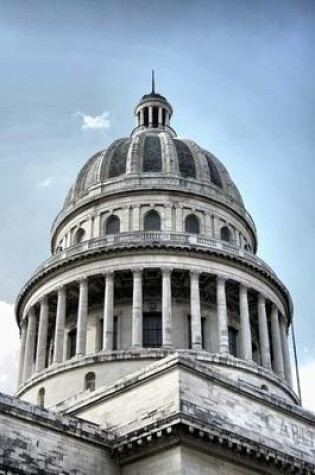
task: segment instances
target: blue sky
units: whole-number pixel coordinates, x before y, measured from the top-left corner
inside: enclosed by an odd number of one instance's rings
[[[306,365],[315,363],[314,289],[315,285],[315,212],[314,208],[315,82],[315,0],[199,0],[193,1],[51,0],[1,0],[0,5],[0,177],[1,183],[0,284],[0,301],[12,304],[21,286],[40,262],[49,256],[49,227],[61,207],[67,191],[83,163],[93,154],[116,138],[129,135],[134,125],[133,108],[141,96],[150,91],[150,70],[156,68],[157,90],[169,99],[175,111],[172,123],[179,136],[192,139],[215,154],[226,166],[241,192],[246,205],[258,228],[259,246],[258,255],[271,265],[290,290],[295,306],[295,321],[300,363]],[[103,115],[106,127],[83,127],[83,117]],[[7,321],[4,317],[0,326],[7,335]]]

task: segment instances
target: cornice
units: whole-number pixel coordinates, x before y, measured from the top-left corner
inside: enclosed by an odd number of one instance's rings
[[[139,249],[151,250],[153,249],[174,250],[192,254],[205,254],[229,261],[244,267],[260,274],[279,289],[286,299],[290,317],[293,313],[293,306],[289,292],[285,286],[272,270],[261,260],[255,257],[255,260],[249,258],[247,253],[242,256],[234,254],[228,250],[216,248],[207,248],[193,244],[176,242],[153,241],[131,242],[123,242],[119,244],[115,242],[111,245],[104,247],[96,247],[85,250],[56,261],[52,260],[51,264],[45,267],[42,265],[27,282],[22,289],[17,297],[15,309],[17,321],[19,325],[19,309],[22,301],[29,291],[39,282],[61,270],[66,269],[79,262],[92,260],[97,256],[120,253],[125,254],[132,250]]]
[[[129,390],[132,386],[137,385],[144,381],[157,377],[162,373],[168,372],[178,368],[184,369],[203,378],[241,394],[270,407],[276,407],[281,411],[302,419],[309,419],[310,423],[315,424],[315,416],[304,409],[289,403],[272,394],[259,391],[254,387],[244,381],[235,382],[228,376],[224,375],[216,364],[239,369],[250,372],[255,372],[273,384],[277,385],[287,392],[289,396],[298,402],[294,391],[283,380],[279,380],[273,373],[259,366],[255,367],[249,363],[232,357],[208,353],[204,351],[184,350],[170,350],[163,349],[152,351],[121,351],[116,354],[99,354],[100,361],[116,359],[120,360],[123,353],[128,361],[133,357],[140,358],[160,359],[130,376],[126,376],[109,386],[101,388],[89,394],[83,394],[81,399],[76,398],[65,408],[60,406],[61,410],[65,410],[72,414],[77,414],[81,410],[98,404],[102,401]],[[19,397],[35,381],[31,380],[29,384],[20,390]],[[85,358],[78,363],[85,367],[87,363]],[[38,376],[39,380],[43,380],[44,374],[42,378]]]
[[[180,445],[193,448],[207,454],[216,456],[232,463],[251,468],[262,473],[271,475],[280,474],[297,473],[305,475],[315,475],[315,464],[304,461],[302,457],[291,456],[270,446],[263,442],[258,443],[246,437],[238,435],[231,431],[221,429],[214,423],[205,425],[193,417],[179,413],[170,418],[161,420],[156,424],[146,427],[141,431],[131,432],[114,442],[114,453],[121,465],[143,458],[168,448]]]

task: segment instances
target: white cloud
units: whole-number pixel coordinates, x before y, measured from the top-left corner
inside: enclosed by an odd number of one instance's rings
[[[303,407],[312,411],[315,413],[315,400],[314,396],[315,388],[315,361],[313,361],[300,367],[300,377],[301,385],[302,399]]]
[[[18,362],[19,352],[19,333],[14,314],[14,305],[1,301],[0,302],[0,321],[1,325],[0,338],[0,391],[11,394],[15,392],[17,385]]]
[[[102,113],[102,114],[94,116],[86,114],[80,112],[76,113],[82,118],[82,129],[109,129],[111,124],[110,121],[110,117],[109,112],[106,111]]]
[[[51,176],[42,181],[37,184],[38,189],[39,188],[43,188],[47,187],[51,184],[52,180],[52,177]]]

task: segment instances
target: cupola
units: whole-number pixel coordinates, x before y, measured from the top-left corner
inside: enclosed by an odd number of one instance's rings
[[[136,119],[136,128],[132,131],[132,136],[149,130],[159,132],[166,131],[173,136],[177,135],[170,125],[170,121],[173,111],[172,107],[165,97],[159,94],[155,90],[155,80],[154,71],[152,71],[152,84],[151,93],[144,95],[137,105],[134,112]]]

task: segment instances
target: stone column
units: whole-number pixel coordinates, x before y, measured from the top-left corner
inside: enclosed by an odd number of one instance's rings
[[[282,345],[280,332],[278,312],[277,306],[273,305],[271,315],[271,327],[272,345],[274,361],[274,369],[277,374],[282,378],[284,378],[284,367],[283,362]]]
[[[183,209],[180,205],[176,207],[176,232],[183,232]]]
[[[113,350],[113,322],[114,300],[114,276],[113,272],[109,272],[105,274],[105,283],[104,304],[104,308],[103,319],[104,323],[103,342],[103,350]]]
[[[286,380],[291,386],[292,384],[292,375],[290,359],[290,355],[288,342],[288,338],[286,330],[286,326],[285,321],[283,316],[281,316],[280,321],[280,330],[283,356],[284,374]]]
[[[170,115],[168,111],[166,111],[165,120],[165,124],[166,126],[170,126]]]
[[[163,125],[163,111],[162,107],[159,107],[158,112],[158,124],[159,126]]]
[[[133,205],[132,222],[132,226],[131,230],[134,231],[139,231],[140,229],[140,209],[139,205]]]
[[[153,108],[151,105],[149,108],[149,126],[152,126],[153,122]]]
[[[36,317],[35,312],[33,308],[31,308],[28,313],[28,318],[26,338],[25,358],[24,361],[24,374],[23,381],[29,379],[32,373],[32,368],[34,356],[35,345],[36,323]]]
[[[219,348],[220,354],[229,354],[228,326],[227,308],[226,301],[226,290],[225,285],[226,281],[223,276],[217,276],[216,285],[217,310],[218,326]]]
[[[240,356],[242,359],[252,361],[252,344],[251,331],[249,310],[248,301],[248,293],[247,289],[244,285],[240,285],[239,292],[240,317]]]
[[[140,124],[138,125],[143,126],[144,124],[144,110],[142,107],[140,110]]]
[[[88,308],[88,280],[86,276],[79,281],[79,299],[78,308],[77,327],[76,350],[76,356],[84,356],[86,353],[86,342],[87,330]]]
[[[58,287],[57,308],[56,316],[55,337],[55,341],[53,359],[53,363],[58,363],[63,361],[64,331],[65,327],[66,309],[66,290],[64,286]]]
[[[214,234],[214,238],[218,240],[220,240],[220,226],[219,219],[218,217],[214,215],[213,218]]]
[[[207,213],[206,212],[205,219],[205,234],[208,236],[212,236],[212,229],[211,216]]]
[[[18,384],[19,386],[23,383],[24,369],[25,352],[26,342],[27,325],[24,319],[21,323],[20,342],[20,348],[19,363],[19,367]]]
[[[89,231],[89,239],[93,239],[94,237],[94,224],[95,216],[93,215],[90,216]]]
[[[163,347],[172,347],[172,310],[171,287],[171,269],[167,268],[162,269],[162,341]]]
[[[268,369],[271,369],[270,344],[269,341],[268,327],[266,313],[265,299],[263,295],[259,294],[258,303],[258,311],[259,333],[260,357],[262,366]]]
[[[235,245],[239,247],[241,247],[240,236],[240,234],[238,230],[236,230],[235,233]]]
[[[48,331],[49,309],[48,300],[46,296],[41,299],[40,304],[40,313],[39,320],[38,339],[37,347],[36,366],[36,372],[40,372],[45,368],[46,356],[47,341]]]
[[[191,323],[191,345],[192,349],[202,349],[201,319],[200,297],[199,278],[199,273],[191,271],[190,274],[190,301]]]
[[[143,329],[142,325],[143,317],[143,307],[142,284],[142,269],[134,269],[133,272],[133,297],[132,320],[132,347],[137,348],[142,347],[143,343],[142,341],[143,337]]]

